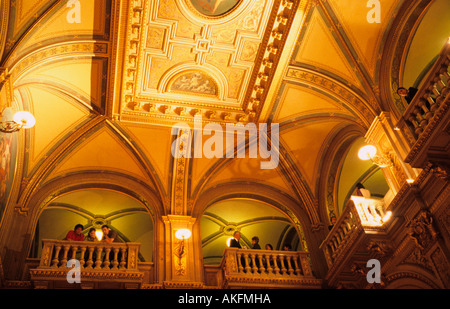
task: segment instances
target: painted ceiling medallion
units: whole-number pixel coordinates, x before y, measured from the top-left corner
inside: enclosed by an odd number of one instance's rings
[[[230,12],[237,7],[242,0],[188,0],[195,10],[197,10],[200,14],[212,17],[219,17],[225,15]]]
[[[200,72],[194,71],[196,72],[190,72],[184,73],[177,77],[174,81],[170,86],[170,92],[193,93],[191,94],[209,95],[216,96],[218,93],[216,82],[210,77],[206,74]]]

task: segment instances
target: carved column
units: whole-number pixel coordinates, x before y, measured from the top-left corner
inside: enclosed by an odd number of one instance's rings
[[[382,168],[384,174],[389,186],[395,195],[406,182],[408,180],[414,180],[418,175],[420,171],[411,167],[411,166],[403,161],[409,152],[409,147],[403,134],[394,126],[391,118],[389,112],[382,112],[379,116],[375,118],[365,137],[367,143],[376,146],[379,155],[383,155],[391,164],[389,166]]]
[[[191,287],[198,287],[202,286],[202,262],[201,257],[196,254],[196,249],[194,245],[201,243],[199,230],[193,228],[196,219],[190,216],[178,215],[168,215],[162,217],[165,229],[165,237],[164,241],[165,245],[165,278],[164,285],[169,288],[172,287],[180,287],[184,288]],[[187,229],[191,231],[191,236],[186,239],[177,239],[176,232],[181,229]]]

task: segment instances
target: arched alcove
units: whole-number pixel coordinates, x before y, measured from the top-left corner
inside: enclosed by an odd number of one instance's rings
[[[153,219],[142,203],[135,199],[122,193],[115,191],[103,189],[82,189],[84,190],[73,191],[59,196],[43,207],[38,219],[35,229],[33,245],[29,256],[36,257],[40,256],[41,244],[42,239],[64,239],[69,230],[73,230],[76,224],[83,224],[83,234],[86,236],[90,228],[95,228],[98,232],[103,224],[107,224],[110,228],[118,233],[119,239],[123,242],[134,242],[142,244],[140,245],[139,261],[151,262],[153,259],[153,236],[154,226]]]
[[[233,198],[219,201],[207,207],[201,217],[200,222],[203,258],[204,264],[220,264],[223,252],[227,245],[228,239],[232,237],[235,231],[241,232],[241,245],[252,249],[252,238],[256,235],[259,239],[259,244],[263,250],[266,244],[271,244],[274,250],[283,250],[284,244],[290,244],[293,251],[304,251],[306,246],[303,237],[299,236],[299,232],[286,214],[273,206],[253,199]]]
[[[363,184],[365,188],[371,192],[372,197],[383,199],[390,189],[389,187],[382,170],[370,160],[364,161],[358,158],[359,149],[367,144],[362,136],[353,142],[344,158],[337,176],[337,184],[336,188],[337,192],[338,213],[340,214],[353,193],[354,193],[357,183]]]

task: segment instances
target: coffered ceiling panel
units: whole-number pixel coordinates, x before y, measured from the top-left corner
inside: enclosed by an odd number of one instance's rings
[[[121,120],[147,122],[187,119],[192,120],[195,115],[201,115],[208,120],[237,122],[246,115],[246,95],[253,90],[251,79],[255,71],[257,58],[262,44],[267,44],[266,32],[270,17],[277,13],[281,3],[273,0],[211,1],[168,0],[166,1],[133,1],[128,9],[127,37],[125,42],[126,48],[123,57],[124,66],[123,70],[120,106],[117,110]]]

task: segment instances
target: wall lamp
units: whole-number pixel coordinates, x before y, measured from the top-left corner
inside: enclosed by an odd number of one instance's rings
[[[25,111],[21,111],[14,114],[13,119],[12,121],[0,121],[0,131],[4,133],[12,133],[18,131],[23,128],[25,129],[32,128],[35,124],[35,120],[34,116],[30,113]]]
[[[392,162],[388,156],[381,154],[382,155],[377,155],[377,149],[375,146],[371,145],[366,145],[360,149],[358,153],[358,157],[362,160],[370,160],[375,164],[382,168],[392,166]]]

